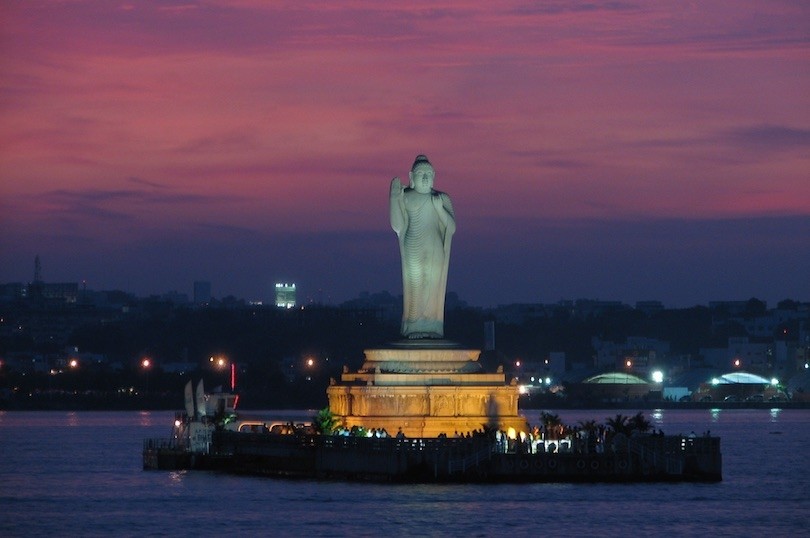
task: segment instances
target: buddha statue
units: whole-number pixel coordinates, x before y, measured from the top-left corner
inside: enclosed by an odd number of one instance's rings
[[[451,242],[455,229],[455,220],[451,200],[447,194],[434,189],[435,170],[425,155],[417,155],[409,173],[410,185],[405,187],[398,176],[391,180],[390,197],[390,213],[391,225],[398,238],[401,257],[403,288],[403,313],[401,334],[408,339],[443,339],[444,306]]]

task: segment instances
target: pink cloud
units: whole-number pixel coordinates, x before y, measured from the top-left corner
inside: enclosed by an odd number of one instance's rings
[[[810,48],[809,8],[800,3],[751,1],[685,5],[623,2],[421,2],[402,4],[366,1],[332,3],[199,1],[121,4],[98,0],[82,2],[4,2],[0,8],[0,113],[0,196],[6,204],[0,224],[27,233],[46,222],[87,236],[104,229],[120,238],[133,226],[154,230],[194,229],[198,226],[255,231],[325,233],[340,230],[386,230],[384,197],[391,175],[404,176],[415,154],[425,151],[438,166],[437,187],[451,192],[461,219],[477,230],[504,217],[530,219],[716,218],[809,213],[808,153],[810,122],[810,74],[805,68]],[[87,198],[91,194],[133,191],[132,177],[139,178],[138,197]]]

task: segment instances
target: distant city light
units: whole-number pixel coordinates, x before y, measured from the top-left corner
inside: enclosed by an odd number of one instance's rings
[[[552,384],[551,383],[551,379],[550,377],[546,377],[545,379],[545,383],[548,385]]]
[[[77,368],[78,366],[78,360],[74,358],[70,360],[69,365],[72,368]]]
[[[149,358],[144,358],[141,363],[143,368],[148,368],[151,366],[151,362]]]
[[[519,360],[518,359],[515,363],[516,368],[521,366],[521,361]]]
[[[741,365],[741,360],[738,358],[733,361],[734,368],[735,367],[740,367]]]
[[[627,361],[626,359],[625,366],[628,368],[632,368],[633,364],[632,360],[628,359]]]

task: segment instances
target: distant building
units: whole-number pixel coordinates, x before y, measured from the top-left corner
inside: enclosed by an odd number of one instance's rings
[[[53,300],[58,302],[73,303],[77,303],[79,292],[79,286],[77,282],[67,283],[46,283],[39,281],[28,285],[28,296],[31,298],[40,298],[48,300]]]
[[[189,302],[187,294],[176,291],[170,291],[162,295],[162,299],[175,305],[185,305]]]
[[[640,311],[649,316],[662,312],[665,310],[663,303],[659,301],[655,300],[648,300],[646,301],[640,301],[636,302],[635,308]]]
[[[195,305],[202,306],[210,304],[211,300],[211,283],[208,281],[195,281],[193,285],[193,296]]]
[[[278,308],[292,308],[296,306],[296,283],[275,283],[275,303]]]
[[[623,371],[634,372],[640,375],[646,375],[649,369],[667,361],[670,353],[670,343],[656,339],[636,336],[626,337],[624,343],[616,343],[602,340],[597,337],[592,337],[592,345],[596,352],[596,365],[601,368],[613,368]]]
[[[26,289],[24,285],[18,281],[14,283],[8,283],[0,284],[0,302],[8,302],[26,297]]]
[[[746,337],[730,337],[728,341],[728,346],[724,348],[700,348],[699,353],[703,358],[706,365],[716,368],[729,368],[744,369],[759,372],[769,370],[772,366],[773,344],[769,342],[752,342]]]

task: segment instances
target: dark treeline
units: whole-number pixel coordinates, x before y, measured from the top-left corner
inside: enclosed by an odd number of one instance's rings
[[[355,370],[363,363],[363,350],[399,339],[398,313],[371,305],[344,307],[311,306],[287,310],[265,307],[162,307],[109,318],[87,316],[87,322],[78,323],[63,340],[32,337],[20,321],[20,330],[5,330],[0,333],[0,404],[6,407],[110,407],[114,408],[181,407],[183,386],[188,380],[204,379],[207,387],[229,384],[229,368],[219,368],[210,358],[221,357],[236,367],[239,392],[248,408],[320,408],[326,404],[325,390],[330,378],[338,378],[345,367]],[[565,305],[546,307],[543,314],[510,322],[499,318],[498,311],[467,307],[463,304],[447,310],[445,331],[447,338],[473,348],[484,349],[484,323],[495,322],[496,349],[484,351],[481,360],[488,371],[519,359],[539,361],[552,352],[565,352],[566,362],[593,363],[593,338],[618,342],[635,335],[669,341],[673,356],[697,356],[700,347],[723,347],[731,336],[746,334],[742,326],[729,318],[718,324],[723,314],[703,306],[676,310],[662,309],[652,313],[628,307],[603,309],[586,315]],[[6,328],[21,318],[31,325],[38,319],[34,307],[22,306],[2,314]],[[763,302],[753,299],[747,303],[752,317],[765,311]],[[70,362],[73,355],[80,357],[79,365],[72,369]],[[141,364],[145,357],[151,361],[148,369]],[[28,356],[35,366],[24,366]]]

